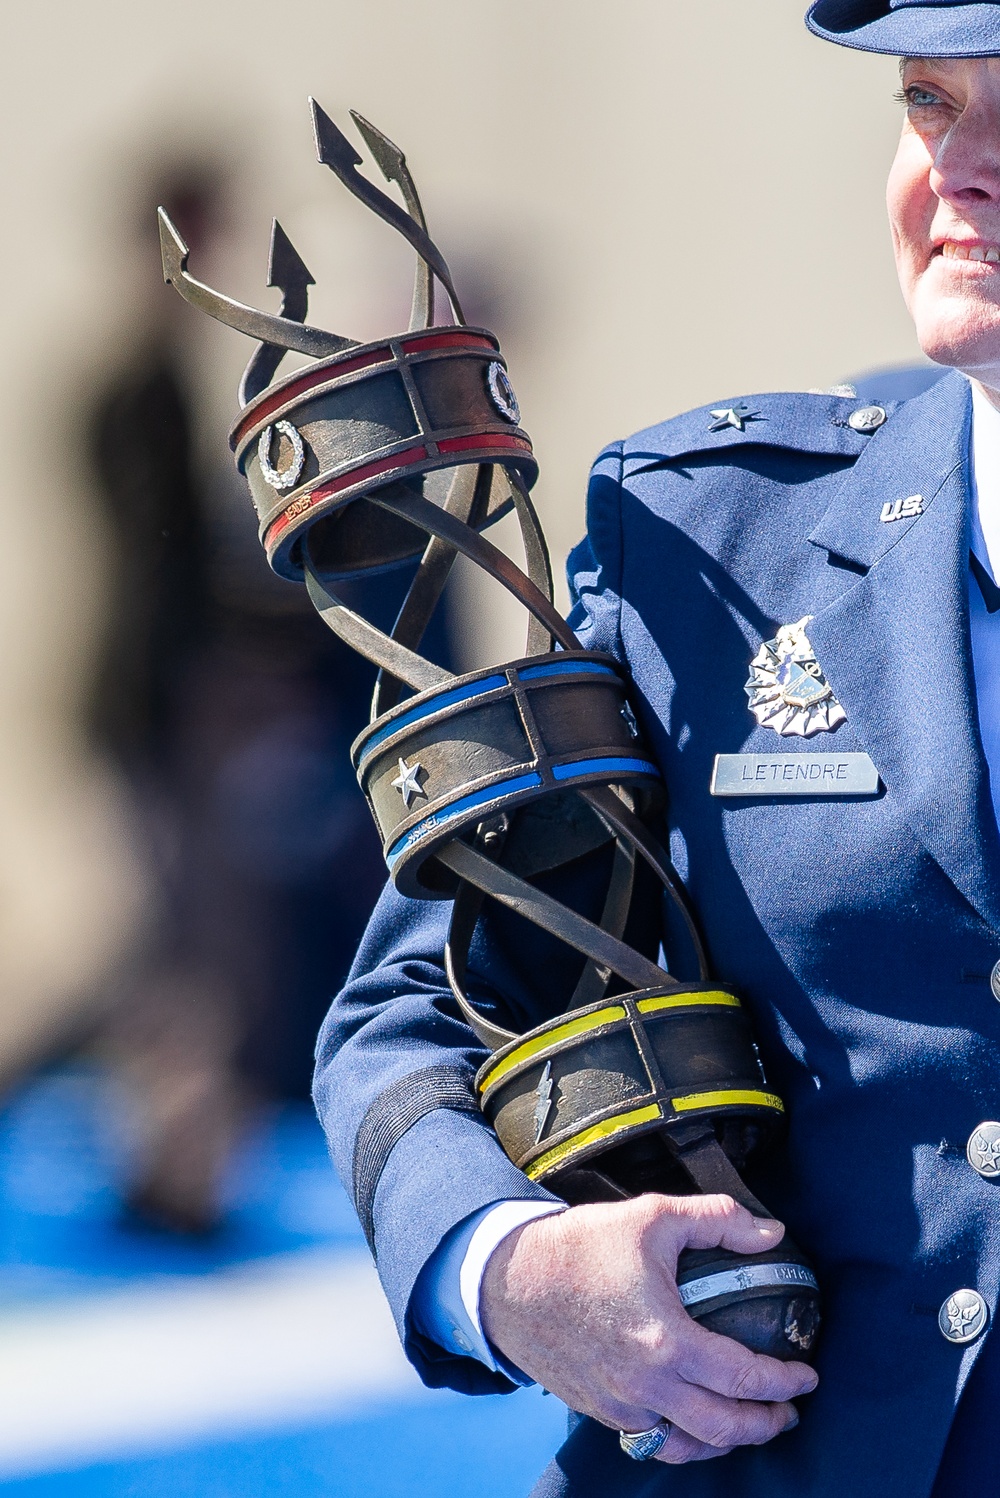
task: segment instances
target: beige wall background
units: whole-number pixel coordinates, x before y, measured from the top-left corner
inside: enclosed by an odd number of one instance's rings
[[[120,786],[83,748],[73,715],[92,656],[105,579],[75,417],[88,387],[158,294],[156,265],[137,269],[122,228],[138,171],[157,151],[218,150],[235,162],[241,184],[226,256],[204,269],[240,298],[274,306],[263,284],[270,216],[277,213],[317,277],[310,319],[358,337],[396,330],[408,304],[409,254],[315,163],[305,99],[313,92],[343,126],[353,105],[405,147],[435,234],[459,275],[476,276],[497,307],[511,372],[543,467],[537,497],[558,567],[580,532],[586,467],[603,442],[698,403],[768,389],[821,387],[865,366],[912,359],[916,352],[892,271],[881,192],[899,121],[894,63],[825,46],[803,31],[804,0],[615,0],[274,0],[55,1],[6,13],[0,114],[5,224],[0,243],[4,354],[0,371],[0,602],[3,732],[0,744],[0,1073],[30,1057],[80,1008],[100,1001],[115,962],[144,919],[147,881]],[[189,316],[201,372],[205,451],[222,451],[246,342]],[[478,648],[501,648],[514,622],[490,594]]]

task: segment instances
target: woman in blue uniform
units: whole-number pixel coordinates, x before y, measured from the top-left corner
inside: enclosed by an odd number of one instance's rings
[[[748,1173],[749,1185],[778,1212],[818,1266],[827,1316],[815,1368],[758,1357],[695,1324],[681,1308],[673,1276],[680,1249],[722,1244],[742,1252],[774,1246],[784,1229],[721,1197],[662,1197],[569,1209],[512,1167],[480,1117],[460,1107],[390,1113],[412,1077],[443,1064],[471,1072],[483,1056],[453,1007],[440,962],[445,916],[387,890],[321,1039],[316,1096],[341,1172],[354,1183],[406,1348],[427,1381],[481,1393],[536,1379],[583,1415],[536,1490],[547,1498],[629,1495],[963,1498],[996,1488],[991,1414],[1000,1396],[1000,1344],[990,1327],[1000,1305],[1000,477],[1000,1],[818,0],[807,24],[827,41],[901,56],[902,137],[888,184],[889,215],[901,285],[925,353],[952,372],[908,402],[803,394],[730,397],[617,443],[597,460],[590,489],[587,539],[571,560],[579,638],[624,660],[670,790],[671,849],[702,917],[714,968],[749,1004],[769,1077],[789,1105],[790,1141]],[[484,1005],[502,994],[536,1024],[566,999],[559,958],[496,915],[473,953],[472,986]],[[877,795],[852,784],[841,795],[713,794],[717,755],[765,756],[790,747],[868,763]],[[583,858],[571,876],[578,905],[599,877]],[[796,695],[787,685],[796,670],[824,688]],[[618,1432],[650,1434],[631,1461]]]

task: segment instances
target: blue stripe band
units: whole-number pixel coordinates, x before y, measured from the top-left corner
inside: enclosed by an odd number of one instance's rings
[[[523,680],[547,677],[555,675],[585,673],[600,674],[619,679],[618,672],[611,666],[599,662],[564,660],[566,661],[552,662],[543,665],[525,668],[519,671],[519,677]]]
[[[551,767],[555,779],[559,781],[570,779],[579,775],[594,773],[636,773],[652,775],[659,779],[660,773],[657,766],[651,762],[640,758],[612,757],[606,757],[577,761]]]
[[[367,740],[360,754],[358,764],[359,769],[377,746],[394,733],[419,721],[444,708],[485,694],[509,683],[505,675],[495,674],[439,694],[384,725]],[[570,674],[598,674],[618,679],[618,673],[613,667],[595,661],[576,661],[569,659],[521,669],[518,674],[522,681]]]
[[[429,716],[440,709],[507,685],[507,678],[503,675],[493,675],[476,682],[442,693],[392,721],[379,730],[366,742],[359,758],[359,769],[376,746],[398,730]]]
[[[537,771],[498,783],[466,796],[426,818],[412,828],[390,848],[386,855],[386,863],[390,870],[400,856],[433,829],[449,822],[467,811],[526,789],[535,788],[543,783]]]

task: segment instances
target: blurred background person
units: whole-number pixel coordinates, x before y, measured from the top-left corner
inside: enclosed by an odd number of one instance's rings
[[[96,1051],[127,1081],[137,1129],[128,1204],[141,1218],[180,1231],[202,1231],[217,1224],[224,1167],[242,1116],[255,1100],[307,1097],[314,1040],[331,989],[346,969],[384,874],[376,836],[351,770],[349,744],[366,719],[373,672],[317,621],[303,590],[275,577],[263,560],[245,493],[221,441],[200,443],[190,321],[160,282],[154,207],[162,201],[178,223],[200,265],[211,262],[226,228],[231,176],[224,162],[207,158],[155,163],[134,191],[132,233],[140,274],[149,282],[145,320],[118,356],[85,416],[94,490],[103,508],[112,559],[106,618],[86,715],[93,740],[124,778],[155,883],[155,919],[117,979],[117,1001],[95,1036]],[[387,612],[397,589],[380,584],[365,601]]]

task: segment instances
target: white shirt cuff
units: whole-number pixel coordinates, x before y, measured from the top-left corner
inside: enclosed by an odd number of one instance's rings
[[[490,1368],[497,1370],[496,1358],[482,1331],[480,1315],[480,1299],[483,1276],[489,1259],[505,1238],[529,1221],[564,1210],[565,1204],[521,1201],[500,1202],[483,1215],[471,1234],[459,1272],[459,1283],[462,1306],[472,1329],[474,1354]]]
[[[566,1209],[564,1203],[521,1200],[508,1200],[479,1210],[453,1229],[424,1268],[411,1312],[415,1324],[429,1338],[453,1354],[475,1357],[492,1371],[501,1371],[521,1384],[532,1382],[496,1354],[483,1335],[479,1303],[483,1276],[490,1257],[510,1233],[532,1220]]]

